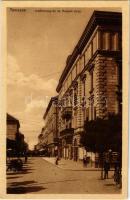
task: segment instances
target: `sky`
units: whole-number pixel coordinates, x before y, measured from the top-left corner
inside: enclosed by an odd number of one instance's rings
[[[85,8],[79,9],[72,8],[68,13],[66,8],[59,8],[60,12],[50,12],[50,9],[45,10],[44,8],[25,8],[26,12],[21,12],[15,11],[9,8],[7,14],[7,112],[17,118],[20,122],[20,131],[25,135],[25,141],[29,143],[29,147],[31,150],[38,141],[38,136],[41,132],[41,130],[45,123],[43,119],[43,116],[49,101],[50,97],[57,95],[56,91],[56,87],[58,83],[58,80],[65,66],[67,57],[71,54],[88,22],[95,8],[89,9]],[[98,10],[116,11],[120,11],[119,8],[103,8]],[[42,12],[38,12],[38,10],[42,10]],[[57,11],[56,7],[54,10]]]

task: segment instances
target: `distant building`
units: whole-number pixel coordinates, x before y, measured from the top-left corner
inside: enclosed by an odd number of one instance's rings
[[[24,140],[24,134],[20,133],[19,128],[20,128],[20,124],[19,120],[12,116],[13,115],[7,114],[7,137],[6,135],[7,139],[7,150],[9,149],[14,151],[15,154],[20,154],[26,152],[28,149],[28,145]]]
[[[50,101],[43,117],[43,118],[45,121],[45,126],[42,133],[43,135],[42,137],[42,141],[44,148],[48,149],[47,150],[50,155],[51,156],[55,156],[57,154],[58,136],[58,112],[57,103],[58,97],[56,96],[57,97],[52,97]]]
[[[17,134],[19,131],[20,125],[19,120],[9,114],[7,114],[7,139],[15,141],[16,139]]]
[[[77,160],[83,158],[84,153],[84,149],[80,143],[80,138],[84,131],[84,122],[87,121],[94,120],[97,118],[107,119],[108,115],[111,113],[118,113],[122,112],[122,13],[112,12],[94,11],[80,39],[76,45],[71,55],[67,58],[66,65],[60,78],[58,85],[56,89],[58,93],[58,99],[61,105],[59,109],[58,118],[58,122],[59,136],[61,141],[62,149],[62,157]],[[51,128],[51,123],[49,120],[48,122]],[[92,158],[94,161],[94,155],[92,154]]]
[[[43,150],[45,145],[44,144],[44,128],[42,128],[41,132],[38,136],[38,142],[35,146],[35,150],[41,151],[42,150]]]

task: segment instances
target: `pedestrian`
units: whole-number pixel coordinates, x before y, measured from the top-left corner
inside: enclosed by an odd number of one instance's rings
[[[108,173],[110,169],[110,164],[108,160],[105,160],[104,165],[104,179],[108,179]]]
[[[86,167],[87,163],[87,157],[88,156],[84,155],[83,160],[83,166]]]
[[[116,172],[120,170],[120,164],[118,160],[115,162],[114,168],[114,172]]]
[[[60,157],[56,156],[55,164],[58,165],[59,158]]]
[[[119,177],[121,173],[121,169],[120,162],[118,160],[115,162],[114,169],[114,181],[116,181],[117,177]]]
[[[25,154],[25,163],[27,163],[27,158],[28,160],[27,155],[27,154]]]

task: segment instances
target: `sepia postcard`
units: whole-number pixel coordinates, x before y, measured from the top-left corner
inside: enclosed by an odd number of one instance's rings
[[[1,107],[0,113],[1,119],[1,125],[0,170],[1,188],[0,197],[8,199],[67,199],[123,199],[127,198],[128,188],[128,81],[128,61],[129,25],[128,20],[129,16],[128,1],[10,1],[3,1],[2,6],[2,24],[1,28],[2,30],[1,85],[0,83]]]

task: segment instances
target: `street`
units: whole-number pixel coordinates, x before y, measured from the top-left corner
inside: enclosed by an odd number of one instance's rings
[[[113,173],[113,170],[109,175],[109,179],[105,180],[100,180],[100,171],[70,170],[68,170],[60,168],[52,163],[50,163],[43,158],[41,157],[31,157],[30,159],[29,157],[27,164],[24,164],[24,167],[22,172],[16,172],[8,171],[7,174],[7,193],[10,194],[30,194],[28,193],[34,194],[32,193],[41,194],[119,194],[122,192],[121,191],[115,184],[112,177]]]

